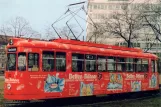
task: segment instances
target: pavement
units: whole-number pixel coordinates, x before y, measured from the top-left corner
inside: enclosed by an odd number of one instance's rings
[[[4,76],[0,75],[0,79],[4,79]]]

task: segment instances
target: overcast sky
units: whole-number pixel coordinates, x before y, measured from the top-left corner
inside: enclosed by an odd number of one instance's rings
[[[50,25],[64,13],[67,9],[67,5],[69,4],[79,2],[84,1],[86,0],[0,0],[0,26],[11,19],[12,19],[18,16],[23,17],[28,21],[33,29],[41,33],[45,28],[45,27]]]

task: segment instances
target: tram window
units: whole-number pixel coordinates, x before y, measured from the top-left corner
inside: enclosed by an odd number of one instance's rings
[[[42,61],[43,71],[54,71],[54,52],[50,51],[44,51],[42,57]]]
[[[144,72],[148,72],[148,60],[147,59],[143,59],[142,62],[142,71]]]
[[[152,72],[155,72],[155,61],[154,60],[150,61],[152,62],[151,66],[152,70]]]
[[[106,71],[106,57],[104,56],[98,56],[97,59],[98,64],[97,62],[97,68],[99,72],[103,72]]]
[[[38,71],[39,69],[39,54],[37,53],[29,53],[28,56],[28,71]]]
[[[86,54],[85,57],[85,71],[88,72],[96,72],[96,55],[94,55]]]
[[[126,67],[125,64],[125,58],[117,58],[117,71],[125,71],[126,70],[125,67]]]
[[[126,67],[125,62],[125,58],[117,58],[117,71],[125,71],[126,70],[125,67]]]
[[[56,52],[56,71],[66,71],[66,53],[64,52]]]
[[[158,71],[159,73],[158,68],[158,64],[156,60],[155,61],[155,71],[156,73]]]
[[[8,54],[7,55],[7,64],[6,69],[10,71],[15,71],[16,69],[16,54],[14,53],[10,53]]]
[[[108,65],[107,67],[109,72],[110,71],[111,72],[116,71],[116,58],[114,57],[108,57],[107,62],[108,62],[107,66]]]
[[[135,59],[134,61],[135,71],[137,72],[141,72],[142,71],[141,60],[142,59]]]
[[[18,53],[18,70],[21,71],[26,71],[26,53],[22,52],[24,53]]]
[[[134,70],[133,62],[133,58],[127,58],[126,61],[126,71],[131,72],[135,71]]]
[[[84,55],[83,54],[79,54],[73,53],[72,56],[72,71],[75,72],[83,72],[84,70]]]

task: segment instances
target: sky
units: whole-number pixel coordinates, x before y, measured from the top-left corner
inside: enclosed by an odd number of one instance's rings
[[[30,24],[33,29],[41,33],[43,33],[45,28],[46,29],[49,26],[61,16],[67,9],[67,5],[72,4],[70,3],[75,3],[83,1],[86,1],[84,0],[0,0],[0,26],[10,20],[16,17],[22,17],[26,19]]]

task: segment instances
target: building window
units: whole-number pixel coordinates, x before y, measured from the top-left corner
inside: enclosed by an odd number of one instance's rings
[[[86,55],[85,56],[85,71],[88,72],[96,72],[96,55],[92,55],[88,54]]]
[[[89,7],[90,10],[92,10],[92,4],[90,4]]]
[[[101,4],[101,9],[104,9],[104,4]]]
[[[18,53],[18,70],[21,71],[25,71],[26,69],[26,60],[27,62],[26,57],[26,53]]]
[[[118,4],[116,4],[116,10],[120,10],[120,5]]]
[[[109,10],[112,10],[112,4],[109,4],[108,7]]]
[[[38,71],[39,69],[39,54],[37,53],[29,53],[28,56],[28,71]]]
[[[98,56],[97,59],[97,68],[99,72],[103,72],[106,71],[106,57],[104,56]]]
[[[66,71],[66,53],[64,52],[56,52],[56,71]]]
[[[101,5],[99,3],[97,6],[98,9],[101,9]]]
[[[107,9],[107,5],[105,3],[104,7],[105,11]]]
[[[137,47],[140,47],[140,43],[137,43]]]
[[[4,63],[3,64],[2,62],[1,67],[4,68]]]
[[[43,67],[42,66],[43,71],[54,71],[54,52],[50,51],[44,51],[42,57],[42,65]]]
[[[95,3],[94,8],[95,9],[97,9],[97,5]]]
[[[73,53],[72,56],[72,71],[75,72],[83,72],[84,70],[84,55],[83,54],[79,54]]]

